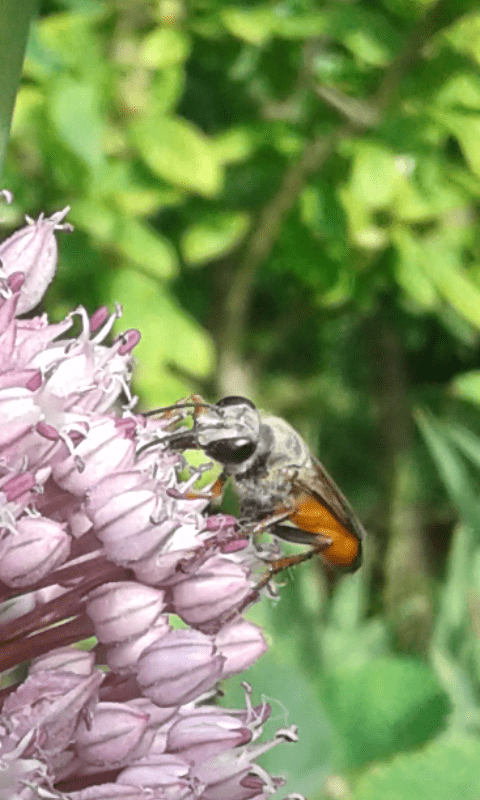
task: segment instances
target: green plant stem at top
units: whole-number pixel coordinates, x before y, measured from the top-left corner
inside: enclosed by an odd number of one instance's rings
[[[0,175],[3,170],[16,93],[20,79],[23,61],[28,35],[30,22],[36,9],[36,0],[0,0]]]

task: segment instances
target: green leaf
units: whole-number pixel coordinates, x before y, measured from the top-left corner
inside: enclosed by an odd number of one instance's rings
[[[176,275],[178,263],[177,255],[170,241],[165,238],[144,223],[114,211],[95,197],[83,202],[77,202],[71,215],[74,222],[96,237],[105,245],[123,255],[126,259],[146,273],[161,279],[171,278]]]
[[[371,66],[385,66],[400,46],[401,37],[397,28],[393,26],[384,14],[373,11],[359,4],[346,6],[339,3],[329,5],[327,34],[340,40],[353,54],[359,61]]]
[[[451,800],[455,799],[470,800],[477,800],[480,795],[480,742],[476,736],[459,736],[454,738],[443,738],[433,743],[422,752],[409,755],[400,755],[386,765],[377,765],[361,778],[351,796],[351,800],[429,800]]]
[[[156,277],[164,279],[173,277],[177,271],[177,257],[173,246],[169,240],[162,236],[147,225],[137,220],[124,218],[118,228],[114,243],[119,252],[133,263]]]
[[[184,91],[185,85],[185,71],[183,67],[177,64],[167,67],[152,74],[151,83],[151,98],[152,106],[155,110],[155,114],[159,116],[167,114],[173,111],[178,103]]]
[[[236,213],[218,212],[208,216],[204,220],[191,225],[184,234],[181,241],[181,249],[185,261],[193,265],[200,265],[220,257],[232,250],[240,243],[247,233],[250,222],[248,214],[240,212]]]
[[[430,414],[417,410],[415,414],[416,421],[427,444],[452,501],[466,524],[479,535],[480,529],[480,507],[465,466],[459,455],[450,443],[449,438],[442,423]]]
[[[448,422],[444,424],[444,429],[447,435],[471,462],[476,466],[480,468],[480,438],[470,430],[464,426],[457,423]]]
[[[68,78],[64,78],[54,83],[49,100],[49,108],[50,116],[59,136],[66,145],[91,168],[97,168],[103,159],[103,144],[104,126],[101,114],[101,106],[100,97],[96,87],[92,83],[78,82]]]
[[[442,223],[449,211],[458,214],[462,208],[467,206],[469,202],[468,194],[450,179],[445,169],[445,163],[437,157],[429,157],[425,155],[416,159],[408,155],[396,157],[396,164],[403,169],[404,180],[399,183],[392,209],[393,214],[401,221],[429,221],[437,217],[442,217]],[[454,225],[448,220],[441,234],[469,235],[469,229],[467,225]]]
[[[455,107],[459,108],[464,107],[477,110],[480,109],[480,78],[476,74],[466,72],[455,74],[441,86],[435,97],[435,102],[440,105]]]
[[[189,41],[186,35],[181,31],[171,28],[156,28],[144,38],[140,50],[140,58],[142,62],[147,68],[160,70],[185,61],[189,55],[190,47]]]
[[[14,114],[12,124],[12,137],[20,137],[28,138],[30,142],[39,135],[39,120],[45,105],[45,99],[43,93],[37,88],[30,86],[20,87],[16,97]]]
[[[374,659],[356,668],[344,669],[339,668],[331,680],[327,700],[331,716],[342,735],[346,748],[348,764],[357,766],[372,760],[378,760],[399,751],[416,747],[428,740],[444,725],[449,709],[449,702],[433,671],[424,662],[405,658],[386,657]]]
[[[327,29],[327,15],[321,12],[300,14],[290,15],[279,15],[276,21],[275,28],[276,35],[290,40],[313,38],[325,33]]]
[[[220,191],[222,180],[222,171],[209,140],[198,128],[191,123],[176,117],[152,115],[140,119],[133,130],[140,153],[152,171],[167,181],[187,190],[192,190],[209,197],[215,196]]]
[[[124,313],[116,329],[138,328],[143,336],[134,351],[139,364],[135,371],[135,391],[139,392],[145,405],[151,407],[173,402],[192,388],[188,382],[176,376],[167,365],[172,363],[203,378],[210,374],[214,363],[214,349],[208,334],[171,298],[165,288],[156,280],[129,269],[119,269],[115,273],[107,303],[119,302],[123,307]]]
[[[384,229],[378,225],[374,224],[372,210],[364,201],[360,199],[356,191],[352,191],[351,185],[345,184],[338,190],[338,194],[347,217],[350,237],[356,246],[372,251],[384,249],[388,243],[388,236]]]
[[[455,248],[447,246],[444,238],[436,234],[428,239],[422,239],[423,249],[422,267],[438,291],[451,305],[457,312],[475,326],[480,328],[480,290],[470,278],[460,261],[460,254]]]
[[[471,635],[471,610],[469,606],[469,596],[475,571],[475,556],[478,551],[478,537],[473,529],[465,525],[456,525],[447,561],[446,579],[443,590],[439,596],[439,606],[431,642],[430,656],[439,677],[452,702],[454,713],[450,721],[451,725],[457,724],[464,729],[469,719],[477,710],[476,689],[472,684],[471,676],[463,664],[464,645]]]
[[[430,311],[438,307],[440,299],[433,282],[423,267],[424,252],[421,241],[411,233],[406,226],[396,225],[391,229],[391,238],[397,249],[397,258],[395,264],[395,278],[407,295],[413,299],[420,309]]]
[[[462,52],[469,53],[480,64],[480,14],[477,10],[473,12],[463,15],[448,29],[444,33],[445,38],[456,48]]]
[[[474,173],[478,176],[480,175],[480,151],[478,144],[480,137],[480,114],[464,113],[456,113],[452,111],[434,111],[434,117],[447,128],[447,130],[457,138],[465,159]]]
[[[355,145],[350,185],[352,191],[366,207],[375,209],[387,206],[394,200],[399,184],[404,178],[396,165],[396,161],[393,153],[380,145],[366,141]]]
[[[71,13],[67,12],[47,15],[40,19],[36,27],[38,39],[36,52],[46,51],[50,59],[56,58],[57,65],[59,56],[64,63],[77,68],[80,64],[83,69],[96,73],[102,65],[101,54],[98,38],[93,35],[93,27],[95,23],[95,15],[84,15],[80,13]],[[97,15],[101,14],[101,8],[97,6]]]
[[[256,144],[256,137],[253,131],[251,131],[246,127],[233,127],[221,133],[211,140],[211,145],[218,160],[221,164],[234,163],[247,159],[252,153]]]
[[[274,9],[265,6],[249,9],[244,9],[233,6],[221,10],[221,19],[226,29],[234,36],[254,45],[261,45],[268,41],[274,33],[276,25],[276,15]]]
[[[451,383],[452,389],[454,394],[468,401],[478,404],[480,404],[480,370],[474,370],[462,374],[456,377]]]

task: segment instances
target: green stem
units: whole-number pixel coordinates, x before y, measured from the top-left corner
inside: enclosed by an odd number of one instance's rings
[[[36,9],[36,0],[0,0],[0,176],[3,170],[16,93],[20,79],[23,61],[28,35],[30,22]]]

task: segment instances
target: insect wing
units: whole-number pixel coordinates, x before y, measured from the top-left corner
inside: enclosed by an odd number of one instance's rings
[[[312,469],[303,470],[294,480],[294,485],[316,499],[323,505],[343,527],[361,541],[365,536],[365,531],[348,501],[321,463],[315,457],[311,456]]]

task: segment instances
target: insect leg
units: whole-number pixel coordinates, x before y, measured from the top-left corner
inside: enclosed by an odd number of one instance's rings
[[[207,499],[211,501],[221,499],[227,478],[225,472],[222,472],[207,492],[204,492],[192,490],[188,491],[185,496],[188,499]]]
[[[287,508],[286,506],[255,523],[248,523],[242,526],[243,535],[257,535],[264,532],[289,518],[292,512],[293,508]]]
[[[295,566],[308,560],[317,555],[333,543],[329,536],[317,535],[315,538],[315,543],[312,549],[298,554],[294,554],[277,559],[269,564],[269,568],[260,579],[255,587],[257,591],[267,585],[271,578],[289,568]]]

